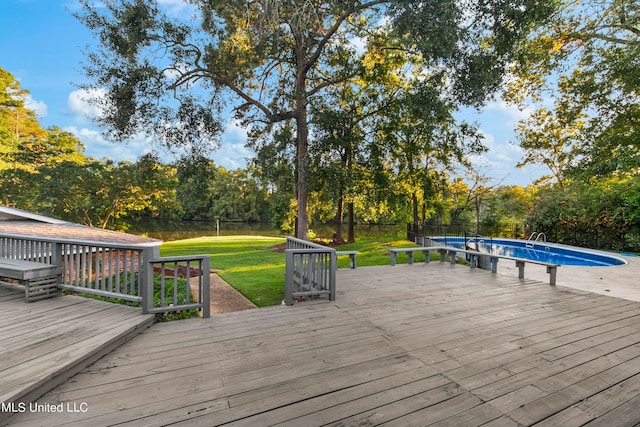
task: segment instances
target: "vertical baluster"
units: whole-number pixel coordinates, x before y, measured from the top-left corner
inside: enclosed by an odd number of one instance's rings
[[[100,248],[101,252],[101,259],[100,272],[101,278],[100,289],[104,291],[105,290],[107,290],[107,273],[106,269],[107,261],[107,249],[106,247],[102,247]]]
[[[82,286],[82,277],[81,254],[81,245],[75,243],[72,247],[72,254],[74,262],[74,286]]]
[[[197,300],[196,302],[200,303],[204,303],[204,294],[205,268],[205,264],[204,266],[205,261],[206,260],[202,259],[198,261],[198,263],[200,275],[198,278],[198,295],[196,296]],[[207,275],[210,272],[206,272]]]
[[[139,295],[139,286],[138,288],[138,292],[136,292],[136,288],[135,281],[136,274],[135,265],[136,257],[140,257],[139,256],[137,251],[131,251],[130,258],[130,286],[131,288],[130,295]]]
[[[95,271],[93,267],[94,265],[95,247],[91,246],[88,246],[88,258],[87,273],[88,287],[90,288],[94,288],[95,286],[95,281],[94,274],[95,276]]]
[[[117,248],[116,252],[115,263],[116,261],[115,272],[116,277],[115,275],[116,284],[115,289],[116,293],[120,293],[121,291],[121,262],[122,250]]]
[[[88,275],[87,266],[87,258],[88,246],[84,245],[82,247],[80,257],[81,255],[81,264],[80,281],[81,279],[80,286],[83,287],[87,287],[87,273]]]
[[[165,264],[163,261],[161,264],[161,269],[160,276],[161,274],[160,281],[161,285],[160,286],[160,306],[163,307],[166,305],[165,302]]]
[[[137,250],[138,278],[138,296],[142,296],[142,285],[143,279],[142,281],[143,269],[142,265],[143,263],[143,252],[139,250],[138,252]]]
[[[178,262],[174,262],[174,267],[173,288],[173,305],[176,306],[177,304],[177,298],[178,278],[178,274],[179,266]]]
[[[63,274],[64,278],[63,279],[64,283],[69,284],[71,284],[71,279],[69,271],[69,244],[62,244],[62,257],[61,255],[63,266]]]
[[[190,279],[191,265],[190,261],[187,261],[186,282],[186,304],[189,304],[190,298]]]
[[[126,250],[124,251],[123,252],[123,258],[122,262],[123,266],[123,270],[122,274],[123,278],[122,290],[124,294],[129,295],[131,295],[130,290],[128,286],[128,260],[131,255],[132,250]]]
[[[102,247],[95,246],[94,267],[94,289],[101,289],[102,274],[101,263],[102,251]]]
[[[108,286],[108,291],[113,293],[113,248],[105,248],[106,256],[106,275]]]
[[[319,258],[320,258],[320,263],[319,268],[317,273],[319,277],[319,290],[324,290],[325,276],[324,278],[325,273],[326,259],[326,253],[322,253]]]

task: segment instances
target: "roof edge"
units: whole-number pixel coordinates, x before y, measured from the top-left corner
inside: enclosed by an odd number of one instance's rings
[[[54,218],[36,214],[18,209],[5,206],[0,206],[0,220],[22,220],[26,219],[39,222],[51,224],[68,224],[68,222]]]

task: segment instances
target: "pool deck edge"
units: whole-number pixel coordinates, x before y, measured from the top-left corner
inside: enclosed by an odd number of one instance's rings
[[[583,266],[559,266],[557,273],[557,286],[562,286],[614,297],[640,302],[640,257],[632,256],[615,255],[625,260],[628,264],[613,266],[599,266],[595,267]],[[548,280],[548,274],[543,266],[531,265],[526,266],[525,278],[543,281]],[[514,264],[500,261],[498,265],[498,273],[517,277],[518,270]]]

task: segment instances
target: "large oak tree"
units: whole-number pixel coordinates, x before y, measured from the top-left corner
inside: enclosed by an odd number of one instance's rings
[[[86,70],[91,82],[85,87],[103,96],[94,99],[103,105],[102,121],[114,138],[121,139],[141,131],[149,132],[166,145],[215,145],[223,124],[223,115],[231,109],[242,122],[256,131],[270,131],[279,126],[293,123],[296,133],[296,191],[298,219],[297,236],[306,239],[308,228],[308,189],[309,103],[331,86],[348,80],[356,75],[361,65],[360,43],[368,43],[370,33],[379,26],[388,26],[395,34],[396,45],[377,47],[419,52],[433,64],[451,70],[451,89],[459,101],[471,105],[480,105],[487,95],[499,87],[507,64],[514,60],[513,49],[535,25],[549,15],[556,0],[467,0],[395,1],[372,0],[190,0],[185,16],[169,16],[155,0],[107,0],[98,5],[90,0],[82,0],[82,10],[75,15],[100,38],[99,48],[88,53]]]

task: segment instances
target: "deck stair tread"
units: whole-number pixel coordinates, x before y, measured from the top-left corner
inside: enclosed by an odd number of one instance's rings
[[[154,315],[142,315],[140,308],[129,307],[70,295],[28,303],[24,303],[24,291],[18,286],[1,285],[0,290],[0,376],[0,402],[30,402],[40,397],[153,324]],[[8,414],[0,414],[0,420]]]

